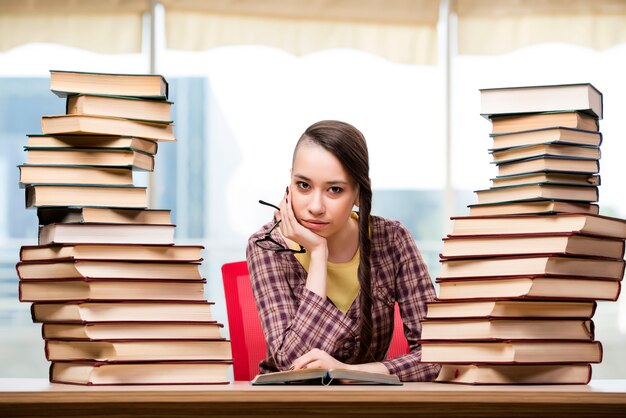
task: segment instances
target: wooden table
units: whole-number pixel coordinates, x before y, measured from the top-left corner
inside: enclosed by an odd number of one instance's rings
[[[626,416],[626,380],[596,380],[585,386],[473,386],[427,383],[409,383],[399,387],[371,386],[280,386],[254,387],[245,382],[213,386],[124,386],[92,387],[52,384],[42,379],[0,379],[0,417],[46,416],[133,417],[161,416],[176,417],[207,416],[241,417],[245,416],[354,417],[397,417],[401,416],[424,417],[489,417],[497,416],[516,417],[564,416],[575,417]]]

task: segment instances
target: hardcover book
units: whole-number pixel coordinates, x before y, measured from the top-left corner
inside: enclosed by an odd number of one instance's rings
[[[333,383],[348,384],[402,385],[399,379],[396,375],[392,375],[342,369],[307,368],[303,369],[270,373],[257,375],[251,382],[252,385],[300,384],[318,384],[329,385]]]

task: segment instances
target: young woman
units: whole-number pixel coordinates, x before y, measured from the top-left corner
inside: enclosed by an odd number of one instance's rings
[[[421,357],[419,341],[421,330],[420,320],[425,316],[426,303],[434,299],[435,293],[425,265],[409,232],[400,223],[370,215],[372,195],[369,174],[369,161],[366,143],[362,133],[349,124],[337,121],[321,121],[309,127],[299,139],[294,152],[290,183],[272,221],[252,236],[248,242],[247,259],[253,289],[267,344],[267,357],[260,365],[261,372],[317,367],[328,368],[344,368],[398,375],[402,381],[426,381],[434,379],[438,370],[437,366],[418,363]],[[392,334],[395,301],[399,305],[411,353],[385,361]]]

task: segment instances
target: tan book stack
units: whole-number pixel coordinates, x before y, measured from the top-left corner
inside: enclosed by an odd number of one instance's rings
[[[617,301],[624,272],[624,241],[626,237],[626,220],[598,215],[599,166],[601,137],[598,122],[602,117],[602,94],[589,84],[578,84],[481,90],[481,113],[493,123],[491,152],[498,171],[491,188],[477,191],[478,203],[470,206],[470,216],[454,217],[452,233],[443,239],[438,300],[429,304],[422,335],[422,361],[442,364],[437,382],[475,384],[587,384],[591,378],[591,364],[602,361],[602,345],[594,337],[593,316],[597,300]]]
[[[174,141],[167,82],[159,75],[130,75],[51,71],[51,90],[66,100],[67,115],[42,116],[42,134],[28,135],[27,162],[20,166],[20,185],[25,188],[27,208],[36,208],[39,222],[38,245],[22,246],[17,266],[20,301],[30,302],[33,321],[42,324],[46,358],[50,361],[50,382],[89,385],[173,384],[205,384],[228,383],[227,375],[232,359],[230,343],[221,336],[222,325],[212,318],[212,303],[205,300],[204,289],[206,281],[200,273],[202,245],[174,245],[174,229],[169,210],[148,209],[147,188],[133,186],[133,170],[153,171],[159,141]]]

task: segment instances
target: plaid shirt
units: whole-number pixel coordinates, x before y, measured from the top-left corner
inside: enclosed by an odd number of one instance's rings
[[[249,239],[247,249],[247,259],[253,290],[267,345],[267,358],[258,365],[262,373],[288,369],[294,360],[314,348],[325,351],[341,362],[347,362],[359,345],[358,324],[360,313],[358,296],[345,315],[329,300],[321,297],[305,287],[307,273],[292,253],[278,253],[260,248],[254,244],[274,223],[268,223]],[[421,350],[418,343],[421,333],[420,320],[426,316],[426,304],[435,298],[435,292],[425,264],[408,230],[398,222],[372,216],[372,251],[371,255],[373,304],[372,309],[373,332],[372,349],[376,361],[381,361],[391,373],[397,375],[404,381],[430,381],[436,377],[439,367],[431,364],[420,364]],[[388,360],[384,360],[392,337],[395,302],[398,302],[404,325],[404,332],[410,347],[410,353]],[[277,228],[271,235],[277,242],[285,243]]]

